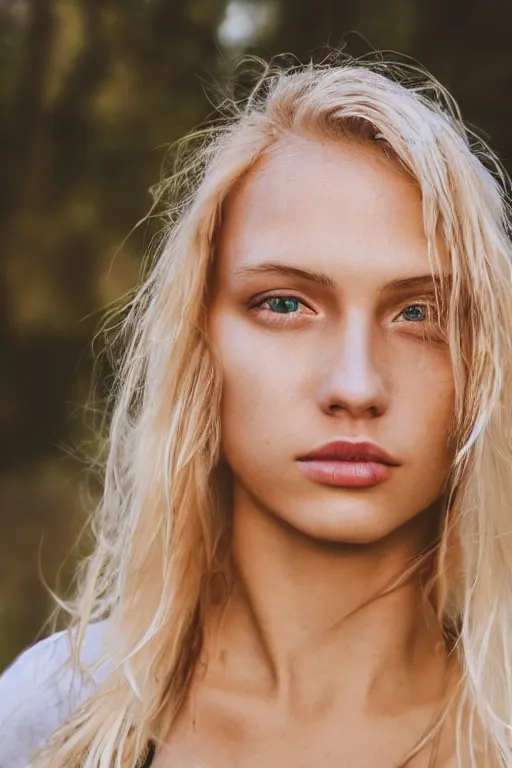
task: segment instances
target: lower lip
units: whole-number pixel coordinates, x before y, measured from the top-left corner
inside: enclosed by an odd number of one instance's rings
[[[384,482],[390,477],[391,467],[379,462],[366,461],[362,462],[354,461],[310,460],[302,460],[298,462],[302,472],[311,480],[327,486],[350,488],[362,488],[375,486]]]

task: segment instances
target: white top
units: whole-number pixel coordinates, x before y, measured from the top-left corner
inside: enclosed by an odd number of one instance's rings
[[[94,692],[96,686],[105,673],[101,668],[94,676],[77,676],[66,663],[70,653],[68,632],[59,632],[37,643],[22,653],[0,677],[0,768],[30,768],[29,761],[34,752],[43,746],[48,737],[66,717]],[[100,622],[89,626],[84,641],[81,659],[86,667],[99,659],[102,653],[105,622]]]

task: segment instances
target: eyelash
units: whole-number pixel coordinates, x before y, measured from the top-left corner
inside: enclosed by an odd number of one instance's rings
[[[264,304],[273,299],[291,299],[298,302],[304,308],[308,310],[313,311],[303,300],[291,293],[276,294],[268,295],[256,301],[256,303],[250,305],[250,309],[268,313],[270,322],[281,324],[285,324],[296,321],[297,317],[302,317],[304,313],[291,312],[289,313],[279,313],[263,307]],[[432,322],[437,322],[437,316],[438,314],[436,304],[427,300],[420,300],[404,305],[396,317],[400,317],[408,309],[412,307],[421,307],[425,312],[425,317],[423,321],[404,321],[411,325],[416,325],[423,326],[431,319]]]

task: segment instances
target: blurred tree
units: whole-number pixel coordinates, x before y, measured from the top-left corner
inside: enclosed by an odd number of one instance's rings
[[[0,161],[3,177],[0,192],[0,357],[4,362],[0,371],[0,501],[3,535],[0,540],[0,619],[4,628],[0,641],[0,668],[22,644],[32,641],[48,612],[48,602],[37,572],[42,534],[47,536],[41,555],[44,575],[51,585],[66,552],[73,544],[83,507],[76,493],[81,467],[63,459],[62,447],[82,438],[80,420],[70,420],[70,414],[85,400],[92,361],[88,348],[99,320],[98,312],[133,286],[138,276],[144,233],[136,233],[113,261],[113,255],[133,225],[149,208],[148,188],[158,180],[166,145],[204,119],[211,107],[203,93],[202,79],[214,76],[219,58],[215,32],[224,11],[224,0],[104,0],[4,0],[0,4]]]
[[[512,110],[507,95],[512,89],[511,53],[509,31],[512,25],[512,4],[504,0],[468,0],[453,0],[449,3],[435,0],[426,4],[421,4],[420,9],[417,41],[414,53],[428,68],[432,69],[439,80],[451,90],[459,102],[465,118],[477,127],[490,141],[510,173],[512,169]]]

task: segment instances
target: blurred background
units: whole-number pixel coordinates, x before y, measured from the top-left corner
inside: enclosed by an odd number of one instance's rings
[[[90,397],[94,337],[105,309],[137,284],[142,257],[154,234],[149,226],[133,227],[151,208],[149,188],[159,180],[167,145],[212,114],[212,84],[228,75],[237,56],[250,51],[264,57],[287,51],[304,60],[327,45],[340,46],[355,56],[379,49],[399,51],[418,60],[455,94],[466,120],[488,139],[508,169],[512,171],[512,1],[505,0],[0,0],[0,669],[38,636],[52,606],[43,582],[66,594],[77,555],[76,544],[88,509],[99,489],[86,482],[86,467],[75,448],[94,449],[94,433],[82,407]]]

